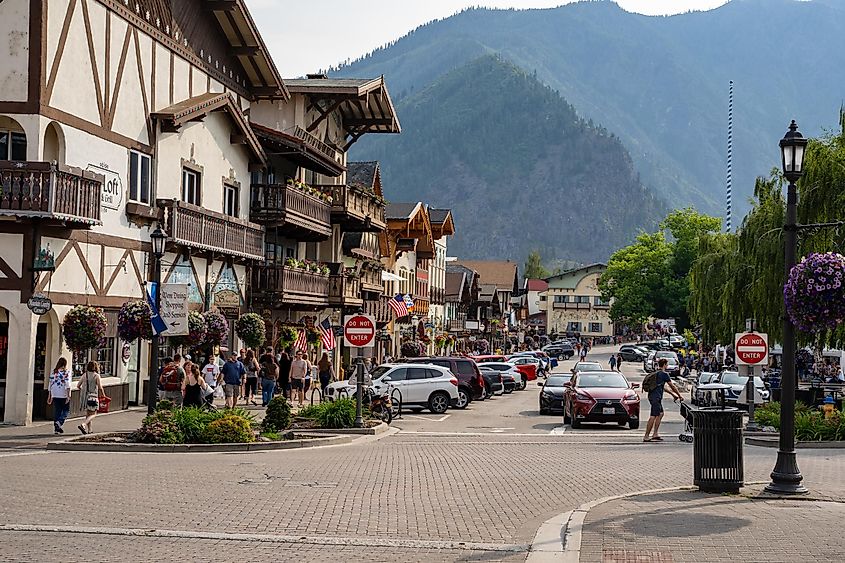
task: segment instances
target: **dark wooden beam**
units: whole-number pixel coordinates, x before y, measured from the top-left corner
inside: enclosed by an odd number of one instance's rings
[[[350,127],[373,126],[389,126],[393,124],[395,120],[388,118],[374,118],[370,119],[350,119],[344,120],[344,125]]]
[[[237,0],[207,0],[205,3],[205,7],[213,11],[233,11],[237,9]]]
[[[230,47],[229,51],[230,55],[235,56],[254,56],[259,54],[260,48],[256,46],[239,46],[237,47]]]
[[[323,110],[317,105],[317,109],[320,114],[320,116],[313,122],[306,129],[309,133],[314,131],[325,118],[333,112],[340,107],[341,104],[345,102],[345,99],[341,99],[333,101],[327,109]]]

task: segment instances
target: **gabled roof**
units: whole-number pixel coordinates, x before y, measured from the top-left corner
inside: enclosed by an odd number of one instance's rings
[[[432,226],[433,235],[436,241],[445,236],[451,236],[455,234],[455,227],[452,215],[450,209],[445,209],[429,208],[429,215]]]
[[[422,205],[419,201],[414,203],[387,203],[385,210],[385,218],[388,220],[394,219],[398,220],[400,219],[409,220],[417,211]]]
[[[346,168],[342,163],[331,156],[338,154],[333,149],[316,144],[298,128],[293,129],[293,135],[251,122],[250,125],[266,150],[270,154],[279,153],[292,160],[306,169],[322,174],[335,177],[340,175]]]
[[[373,193],[383,198],[380,176],[380,169],[378,161],[367,161],[363,162],[347,162],[347,185]]]
[[[540,292],[548,290],[548,282],[543,279],[539,279],[534,278],[530,279],[525,279],[525,288],[529,291],[536,291]]]
[[[445,278],[445,294],[447,299],[452,298],[453,301],[460,301],[462,296],[463,291],[466,280],[466,272],[451,272],[447,271]]]
[[[552,276],[546,279],[550,288],[561,289],[575,289],[582,279],[591,274],[603,272],[608,267],[603,263],[595,263],[569,270],[560,274]]]
[[[517,263],[508,261],[469,261],[461,260],[456,263],[478,272],[481,284],[493,284],[500,290],[509,291],[513,291],[518,269]]]
[[[488,302],[494,303],[498,301],[498,287],[494,284],[485,284],[483,283],[479,285],[479,301]]]
[[[225,111],[230,117],[239,131],[239,135],[231,135],[230,140],[245,144],[262,164],[267,159],[263,149],[243,114],[236,104],[230,93],[207,93],[183,100],[149,115],[159,121],[163,132],[176,132],[184,125],[190,122],[201,121],[212,112]]]

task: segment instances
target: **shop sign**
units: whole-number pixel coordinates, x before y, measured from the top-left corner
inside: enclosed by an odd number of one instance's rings
[[[161,333],[165,336],[183,336],[189,334],[188,325],[188,315],[189,311],[188,302],[188,284],[181,284],[170,283],[161,285],[160,308],[160,316],[168,328]]]
[[[111,171],[106,163],[101,163],[97,165],[91,164],[87,165],[87,170],[103,175],[105,178],[102,188],[101,195],[101,206],[107,209],[119,210],[123,200],[123,187],[120,175],[113,171]]]
[[[30,297],[27,303],[28,308],[32,311],[33,314],[40,316],[45,314],[52,309],[52,301],[44,295],[40,293],[36,293]]]
[[[233,319],[238,317],[240,313],[240,307],[241,303],[240,298],[240,294],[236,291],[229,289],[223,289],[213,294],[213,306],[215,307],[229,319]]]

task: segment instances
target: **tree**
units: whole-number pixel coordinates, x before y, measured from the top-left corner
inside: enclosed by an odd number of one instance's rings
[[[538,250],[531,251],[526,260],[524,267],[524,279],[542,279],[550,277],[550,273],[543,265],[541,256]]]

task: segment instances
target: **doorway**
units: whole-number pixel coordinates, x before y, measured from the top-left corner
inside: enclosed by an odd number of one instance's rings
[[[7,374],[8,356],[8,337],[9,325],[7,321],[5,322],[0,322],[0,421],[4,420],[5,412],[5,395]]]
[[[127,347],[121,352],[128,355],[127,369],[128,397],[129,404],[137,406],[139,404],[140,370],[140,356],[141,348],[138,339],[129,344],[123,344]]]
[[[45,375],[47,367],[47,338],[48,326],[46,322],[39,322],[37,327],[35,347],[33,387],[33,419],[44,419],[46,416],[46,396]]]

